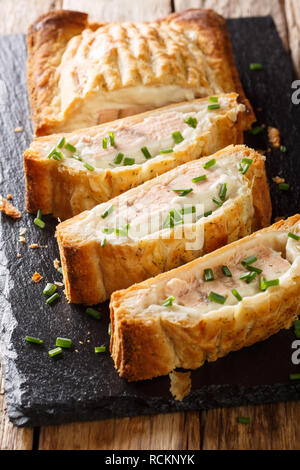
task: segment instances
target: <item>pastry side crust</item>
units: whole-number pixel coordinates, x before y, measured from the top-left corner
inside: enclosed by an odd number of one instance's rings
[[[235,205],[224,209],[209,222],[205,223],[204,230],[204,243],[203,248],[196,251],[187,251],[185,239],[150,239],[124,244],[107,244],[102,248],[99,242],[82,238],[80,234],[76,235],[72,230],[78,221],[84,220],[88,213],[84,212],[73,218],[62,223],[57,226],[57,238],[59,246],[68,300],[73,303],[82,303],[92,305],[106,300],[115,290],[127,287],[133,284],[186,263],[204,254],[213,251],[222,246],[252,233],[254,229],[269,226],[271,215],[271,205],[268,185],[266,180],[264,158],[258,153],[244,146],[231,146],[215,154],[214,158],[224,158],[235,150],[243,152],[243,157],[252,159],[253,163],[245,176],[248,181],[252,191],[252,199],[251,203],[242,196],[236,200]],[[133,191],[151,191],[156,180],[152,180],[128,192],[128,198]],[[178,174],[183,170],[184,166],[172,171]],[[117,200],[111,200],[112,205],[117,205]],[[212,159],[208,156],[203,162]],[[93,276],[89,275],[92,269]],[[167,175],[161,175],[160,179]],[[252,213],[254,206],[254,217]]]
[[[206,361],[215,361],[231,352],[264,340],[282,329],[289,329],[299,314],[300,292],[300,276],[299,271],[288,285],[273,288],[264,295],[250,297],[241,303],[238,312],[224,316],[217,311],[194,323],[185,320],[171,322],[157,315],[147,318],[147,323],[144,318],[132,317],[122,304],[123,298],[135,296],[135,291],[151,288],[154,279],[148,279],[144,282],[133,286],[126,290],[116,292],[112,295],[110,305],[112,332],[110,350],[119,374],[129,381],[143,380],[167,374],[177,367],[188,369],[197,369]],[[280,221],[274,225],[252,235],[246,239],[257,237],[257,233],[266,233],[272,231],[287,231],[300,221],[300,214],[285,221]],[[188,273],[192,266],[200,260],[196,260],[170,273],[162,274],[155,278],[156,283],[179,270]],[[201,260],[213,260],[218,254],[226,252],[227,246],[205,256]],[[238,247],[244,243],[245,239],[233,243],[231,247]]]

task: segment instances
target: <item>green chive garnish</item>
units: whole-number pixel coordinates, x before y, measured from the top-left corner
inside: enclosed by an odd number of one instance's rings
[[[212,105],[208,105],[208,110],[217,110],[221,108],[220,104],[210,104]]]
[[[62,348],[58,347],[56,348],[55,348],[51,350],[48,351],[48,353],[50,357],[54,357],[61,354],[62,352]]]
[[[253,126],[249,131],[249,133],[255,136],[263,132],[264,128],[261,126]]]
[[[53,147],[49,153],[48,153],[47,157],[49,160],[56,151],[57,151],[55,146],[54,149]]]
[[[103,248],[106,244],[107,240],[105,237],[101,242],[100,246]]]
[[[141,150],[144,155],[146,159],[148,159],[152,158],[152,157],[148,149],[146,148],[148,147],[142,147]]]
[[[63,159],[63,155],[62,152],[60,152],[56,150],[52,155],[52,159],[57,160],[55,161],[60,161]]]
[[[65,142],[65,137],[63,136],[59,141],[57,145],[57,148],[62,148]]]
[[[160,150],[160,154],[166,154],[173,153],[174,150],[172,149],[166,149],[164,150]]]
[[[245,164],[251,165],[253,162],[253,160],[252,159],[244,158],[243,160],[242,158],[242,163]]]
[[[103,149],[107,149],[108,142],[107,137],[104,137],[102,140],[102,145]]]
[[[225,275],[225,276],[230,277],[232,277],[232,274],[227,266],[223,265],[225,266],[222,266],[222,270]]]
[[[241,295],[240,295],[236,289],[234,289],[231,291],[234,296],[238,301],[242,301],[243,300]]]
[[[103,227],[102,232],[107,234],[111,234],[115,231],[114,230],[113,228],[104,228]]]
[[[283,145],[280,146],[280,150],[282,153],[286,153],[287,151],[287,147]]]
[[[219,196],[221,200],[221,201],[225,201],[227,192],[227,183],[223,183],[225,184],[222,184],[220,191]]]
[[[90,171],[94,171],[95,169],[93,166],[88,163],[84,163],[84,165],[83,166]]]
[[[214,275],[212,269],[209,268],[204,270],[204,279],[207,283],[208,282],[214,281]]]
[[[60,297],[58,293],[54,293],[53,295],[48,298],[47,297],[46,304],[48,304],[49,305],[56,301],[59,297]]]
[[[82,158],[78,155],[74,154],[73,153],[72,158],[78,161],[81,161],[82,163]]]
[[[291,232],[289,232],[288,235],[288,237],[292,238],[294,240],[298,241],[300,240],[300,236],[298,236],[295,234]]]
[[[248,284],[249,284],[257,277],[257,273],[255,272],[249,272],[245,274],[240,277],[240,280],[242,280],[246,282]]]
[[[250,70],[255,71],[259,70],[263,70],[263,65],[259,63],[254,63],[250,64]]]
[[[167,307],[172,306],[174,301],[175,301],[175,297],[173,296],[171,296],[167,298],[162,304],[162,306]]]
[[[220,207],[224,206],[223,205],[223,202],[218,200],[219,199],[213,198],[212,201]]]
[[[248,165],[247,163],[242,170],[243,171],[241,171],[244,176],[248,171],[250,167],[249,163]]]
[[[109,132],[109,133],[110,144],[113,148],[115,144],[114,136],[114,133],[113,132]]]
[[[238,423],[243,424],[250,424],[250,418],[246,417],[238,417],[237,420]]]
[[[262,277],[261,279],[260,277],[260,288],[262,292],[266,291],[269,287],[278,286],[280,282],[279,279],[276,279],[268,281],[267,282],[266,278]]]
[[[123,162],[123,165],[126,166],[130,166],[135,164],[135,159],[133,158],[126,157]]]
[[[100,216],[104,219],[108,217],[113,211],[114,209],[114,205],[112,205]]]
[[[216,159],[213,159],[209,161],[204,164],[203,167],[204,169],[208,169],[215,165],[216,163]]]
[[[63,275],[63,271],[62,267],[58,267],[57,270],[59,273]]]
[[[295,373],[297,374],[290,374],[289,377],[290,380],[300,380],[300,373]]]
[[[112,336],[111,335],[111,323],[109,323],[108,328],[108,335]]]
[[[171,191],[176,192],[174,193],[178,194],[179,197],[183,197],[189,194],[194,190],[192,189],[181,189],[175,190],[175,189]]]
[[[247,266],[252,264],[256,262],[257,260],[258,259],[254,256],[251,256],[247,258],[240,263],[244,266]]]
[[[294,323],[294,328],[296,329],[300,329],[300,320],[296,320]]]
[[[71,348],[72,344],[72,340],[67,338],[58,337],[56,340],[56,345],[57,347],[66,348]]]
[[[218,103],[219,98],[214,96],[210,96],[209,99],[210,102],[213,103]]]
[[[173,132],[172,135],[173,138],[175,143],[178,144],[180,144],[183,140],[184,142],[184,139],[182,135],[179,131],[175,131],[177,132]]]
[[[202,175],[200,176],[192,179],[193,184],[194,183],[197,183],[203,181],[207,179],[207,175]]]
[[[289,191],[290,189],[290,184],[284,183],[280,183],[278,186],[280,191]]]
[[[99,346],[94,348],[95,353],[98,354],[96,353],[101,353],[106,352],[106,348],[103,344],[103,346]]]
[[[206,218],[210,216],[211,214],[212,216],[213,211],[208,211],[204,213],[204,217]]]
[[[99,320],[101,317],[101,312],[90,307],[86,309],[85,312],[87,314],[95,319]]]
[[[190,117],[184,122],[188,125],[193,128],[196,128],[197,126],[197,119],[192,117]]]
[[[196,208],[195,206],[191,206],[189,207],[184,208],[181,210],[181,214],[183,215],[186,215],[196,213]]]
[[[73,153],[76,152],[77,149],[72,144],[68,143],[66,143],[65,146],[66,149]]]
[[[163,224],[163,228],[173,228],[176,222],[180,223],[182,222],[182,218],[181,217],[176,210],[171,210],[168,215]]]
[[[47,296],[47,297],[51,297],[56,291],[57,290],[57,286],[55,284],[51,283],[47,283],[47,284],[44,290],[43,289],[43,294]]]
[[[225,297],[214,292],[211,292],[208,297],[210,301],[220,304],[224,305],[227,299]]]
[[[124,156],[124,154],[122,153],[118,153],[115,158],[114,161],[115,164],[119,164],[121,163]]]
[[[262,269],[258,268],[254,266],[247,265],[246,267],[248,270],[248,271],[252,272],[256,272],[257,274],[261,274],[263,272]]]
[[[45,222],[38,218],[35,218],[34,220],[34,224],[40,228],[43,229],[45,226]]]
[[[37,344],[43,344],[43,340],[40,339],[35,337],[30,336],[26,336],[25,339],[27,342]]]
[[[36,218],[41,220],[42,216],[42,212],[40,208],[37,212]]]

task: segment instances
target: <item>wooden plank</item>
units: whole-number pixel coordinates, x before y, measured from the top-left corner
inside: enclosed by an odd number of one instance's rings
[[[286,0],[285,4],[286,10],[286,15],[288,28],[288,32],[289,44],[292,57],[295,68],[299,77],[300,75],[300,4],[299,0]]]
[[[9,421],[6,410],[5,399],[4,386],[2,378],[2,374],[1,363],[0,364],[0,450],[31,450],[33,445],[33,429],[29,428],[18,428],[12,425]]]
[[[284,4],[285,0],[262,0],[264,1],[251,0],[174,0],[175,8],[176,11],[183,10],[189,8],[211,8],[215,10],[226,18],[231,18],[253,16],[259,16],[272,15],[277,27],[279,33],[286,47],[288,47],[288,36]],[[295,3],[300,0],[294,0]]]
[[[105,0],[63,0],[63,8],[67,9],[83,11],[89,13],[91,21],[147,21],[166,16],[171,12],[171,0],[153,0],[144,2],[139,0],[112,0],[108,2]]]
[[[185,413],[175,413],[163,415],[106,420],[101,422],[81,423],[76,423],[67,425],[55,426],[41,428],[39,442],[39,450],[68,450],[75,449],[80,450],[84,449],[93,450],[103,449],[108,450],[116,449],[123,450],[137,450],[144,449],[155,450],[200,449],[200,435],[199,416],[198,412],[189,412]]]
[[[41,1],[37,0],[20,0],[8,1],[2,0],[1,3],[0,28],[0,34],[19,33],[24,33],[32,22],[40,15],[51,9],[60,8],[62,0],[45,0]]]
[[[300,403],[296,402],[255,406],[241,407],[232,409],[212,410],[206,411],[202,413],[202,419],[204,423],[203,432],[203,449],[210,450],[274,450],[278,449],[293,450],[298,450],[300,447]],[[237,423],[237,417],[250,417],[251,421],[250,425]]]

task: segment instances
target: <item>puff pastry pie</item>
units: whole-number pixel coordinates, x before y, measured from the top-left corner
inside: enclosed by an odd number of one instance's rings
[[[129,189],[138,185],[185,162],[213,153],[227,145],[243,142],[243,130],[247,128],[248,119],[244,105],[240,103],[238,95],[234,93],[213,97],[217,101],[210,110],[211,102],[208,98],[173,105],[113,122],[67,134],[54,135],[35,139],[24,155],[26,190],[26,209],[34,213],[40,208],[44,214],[51,213],[63,220],[110,199]]]
[[[74,303],[95,304],[106,300],[112,292],[176,267],[246,235],[259,228],[267,226],[270,222],[271,206],[268,186],[265,171],[265,157],[258,153],[244,146],[231,146],[214,155],[182,165],[113,199],[62,223],[57,226],[57,238],[59,246],[67,296],[69,301]]]
[[[300,216],[297,215],[211,253],[186,265],[133,286],[126,290],[116,292],[112,295],[110,304],[112,333],[111,340],[111,353],[120,375],[130,381],[141,380],[167,374],[175,368],[196,369],[206,361],[214,361],[231,352],[265,339],[282,329],[290,327],[298,315],[300,299]]]
[[[36,135],[48,135],[52,133],[68,132],[85,127],[92,126],[174,103],[221,93],[235,92],[239,93],[247,107],[249,119],[253,119],[252,109],[245,97],[233,57],[231,43],[224,19],[211,10],[199,10],[195,9],[173,14],[163,19],[147,23],[89,23],[87,14],[64,10],[50,12],[42,16],[28,29],[28,88],[34,126]]]

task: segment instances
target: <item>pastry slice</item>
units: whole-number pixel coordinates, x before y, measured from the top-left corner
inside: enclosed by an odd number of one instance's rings
[[[28,50],[28,89],[34,128],[36,135],[48,135],[53,133],[68,132],[85,127],[92,126],[174,103],[221,93],[238,92],[247,108],[249,122],[253,121],[253,112],[249,103],[246,99],[233,58],[232,48],[225,20],[212,10],[199,10],[195,9],[173,14],[163,19],[145,23],[89,23],[87,14],[73,11],[52,11],[40,17],[29,29],[27,38]]]
[[[195,369],[199,367],[206,361],[214,361],[231,352],[265,339],[281,330],[290,328],[299,313],[300,295],[300,214],[281,222],[229,245],[172,271],[165,273],[112,295],[110,304],[111,318],[111,353],[119,374],[130,381],[143,380],[167,374],[176,368]]]
[[[70,134],[61,134],[35,139],[24,155],[24,160],[26,187],[26,209],[34,214],[40,208],[44,214],[50,213],[63,220],[110,199],[117,195],[181,164],[215,152],[228,145],[243,142],[243,130],[247,129],[248,120],[245,106],[239,102],[239,96],[234,93],[214,97],[213,102],[208,98],[178,104],[95,127],[74,132]]]
[[[113,199],[62,223],[57,226],[57,238],[59,246],[67,296],[69,301],[75,303],[94,304],[105,301],[113,291],[121,289],[183,264],[248,234],[257,229],[270,224],[271,208],[269,192],[265,171],[265,157],[244,146],[230,146],[214,155],[184,164]]]

